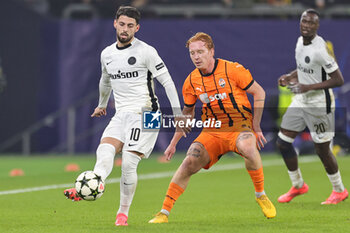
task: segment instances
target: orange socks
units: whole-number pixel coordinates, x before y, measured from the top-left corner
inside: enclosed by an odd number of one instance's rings
[[[255,192],[259,192],[259,193],[264,191],[264,180],[263,167],[259,168],[261,169],[255,170],[247,170],[250,175],[253,182],[253,184],[255,188]]]
[[[162,210],[166,210],[166,211],[170,212],[179,196],[184,192],[184,189],[182,188],[178,185],[172,182],[171,182],[169,186],[163,203]],[[257,192],[264,192],[264,179],[263,168],[261,167],[260,169],[256,170],[247,170],[250,175],[254,185],[256,193]]]
[[[169,186],[167,191],[166,196],[163,203],[162,209],[166,209],[169,213],[173,207],[173,206],[175,202],[178,198],[184,191],[185,190],[178,185],[172,182]]]

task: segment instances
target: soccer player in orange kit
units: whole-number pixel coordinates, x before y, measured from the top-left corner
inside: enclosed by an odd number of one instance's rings
[[[260,123],[264,106],[265,92],[261,86],[253,79],[249,71],[238,63],[214,58],[214,44],[211,37],[207,33],[199,32],[189,39],[186,44],[196,69],[191,72],[185,81],[183,87],[183,96],[185,104],[183,115],[194,117],[195,104],[198,98],[203,103],[202,120],[210,120],[221,121],[221,128],[212,127],[204,128],[188,149],[187,155],[173,177],[170,184],[161,211],[148,223],[166,223],[171,210],[175,202],[186,188],[191,176],[196,173],[202,168],[208,169],[218,161],[222,155],[230,151],[236,152],[244,158],[246,167],[254,185],[256,200],[267,218],[274,218],[276,214],[276,209],[264,192],[264,177],[261,158],[259,152],[266,142],[260,127]],[[176,145],[183,135],[183,131],[177,131],[164,154],[169,161],[176,151]],[[254,116],[252,113],[251,106],[246,93],[252,94],[254,98]]]

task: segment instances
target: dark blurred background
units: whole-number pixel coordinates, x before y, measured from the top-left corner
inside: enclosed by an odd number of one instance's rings
[[[345,79],[344,87],[334,89],[337,100],[337,132],[334,142],[336,153],[347,153],[349,148],[350,124],[350,85],[347,80],[350,72],[350,3],[346,0],[248,0],[244,1],[232,0],[136,0],[132,1],[112,0],[0,0],[0,154],[17,153],[27,154],[36,153],[94,153],[103,130],[114,113],[112,100],[107,117],[93,120],[89,116],[98,103],[98,84],[100,76],[100,53],[108,45],[115,41],[115,31],[112,23],[117,8],[121,5],[132,5],[140,9],[142,15],[140,31],[136,34],[138,38],[155,47],[165,62],[174,80],[180,95],[183,82],[187,76],[194,68],[184,44],[188,38],[198,31],[209,33],[213,38],[216,48],[216,57],[239,62],[251,71],[253,76],[266,90],[267,98],[262,125],[265,135],[269,141],[264,151],[275,151],[274,144],[281,112],[290,99],[290,93],[277,87],[277,80],[280,75],[295,69],[294,51],[299,32],[299,15],[306,9],[312,7],[321,12],[321,23],[319,34],[327,41],[329,47],[334,53]],[[312,143],[306,131],[295,143],[300,153],[312,153]],[[163,151],[172,137],[172,133],[162,131],[154,151]],[[164,111],[169,105],[164,89],[157,83],[156,92]],[[198,132],[193,132],[188,139],[179,144],[178,150],[186,150]]]

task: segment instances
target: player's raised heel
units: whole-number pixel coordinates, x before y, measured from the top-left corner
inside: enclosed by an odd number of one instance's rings
[[[64,195],[68,198],[66,199],[71,199],[73,201],[81,201],[82,199],[78,194],[75,188],[72,188],[64,190]]]
[[[293,198],[299,195],[301,195],[307,193],[309,188],[307,184],[305,182],[302,187],[298,189],[298,188],[293,187],[286,193],[282,195],[278,198],[278,202],[282,203],[286,203],[290,202]]]
[[[152,219],[147,223],[168,223],[168,216],[165,214],[161,212],[158,212],[153,219]]]
[[[327,200],[321,203],[322,205],[333,204],[337,204],[342,201],[343,201],[348,198],[349,194],[347,190],[345,189],[344,191],[340,193],[336,192],[335,193],[334,189],[332,193]]]
[[[264,216],[268,218],[268,219],[273,218],[276,216],[276,209],[273,204],[268,198],[266,195],[262,195],[261,197],[255,199],[261,208],[264,215]]]
[[[115,225],[118,226],[128,226],[127,220],[128,218],[128,216],[124,215],[126,214],[120,213],[116,216],[116,220]]]

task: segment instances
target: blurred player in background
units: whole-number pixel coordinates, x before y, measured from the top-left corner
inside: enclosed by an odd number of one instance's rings
[[[262,163],[258,149],[264,146],[266,142],[260,127],[260,123],[263,111],[265,96],[265,92],[259,84],[254,81],[249,71],[238,63],[214,58],[214,44],[211,37],[207,34],[201,32],[196,34],[187,41],[186,46],[189,50],[190,57],[196,68],[186,79],[183,86],[183,96],[185,104],[182,114],[194,117],[195,104],[198,98],[203,102],[202,115],[203,120],[218,120],[222,123],[221,128],[204,128],[201,133],[194,141],[188,150],[187,155],[173,177],[170,184],[161,211],[148,223],[163,223],[168,222],[168,217],[175,202],[186,188],[191,176],[203,168],[208,169],[218,161],[222,155],[230,151],[236,152],[244,158],[247,171],[250,175],[255,188],[256,200],[267,218],[272,218],[276,216],[276,209],[266,195],[264,189],[264,177]],[[182,136],[182,132],[176,132],[170,144],[164,154],[170,161],[176,150],[176,146]],[[254,116],[252,115],[251,106],[246,93],[252,94],[254,98]]]
[[[288,74],[282,75],[277,82],[282,86],[287,86],[296,94],[291,104],[284,115],[282,121],[278,135],[277,145],[282,155],[288,171],[292,184],[292,188],[285,194],[279,197],[278,201],[282,203],[290,202],[294,197],[308,192],[309,187],[304,181],[300,170],[298,167],[298,159],[297,154],[292,144],[296,136],[307,127],[310,131],[315,147],[316,152],[321,160],[324,166],[330,181],[333,187],[333,191],[326,201],[320,204],[336,204],[344,200],[348,197],[348,191],[344,188],[336,159],[332,153],[330,147],[330,143],[334,136],[334,106],[335,108],[334,96],[331,88],[341,86],[344,82],[342,74],[334,58],[328,53],[326,43],[317,33],[319,26],[319,13],[312,9],[308,9],[301,15],[300,24],[300,29],[301,35],[297,41],[295,58],[296,56],[297,69]]]
[[[114,158],[117,153],[122,153],[121,177],[120,186],[120,204],[115,223],[117,226],[122,225],[127,225],[128,213],[135,191],[137,183],[137,167],[141,158],[148,158],[153,149],[158,135],[158,131],[147,132],[142,130],[142,111],[145,110],[156,112],[159,108],[158,102],[153,89],[153,78],[157,79],[165,89],[175,115],[181,114],[180,105],[176,88],[170,75],[165,65],[155,49],[149,45],[135,38],[134,35],[139,29],[140,12],[136,8],[125,6],[118,9],[114,23],[117,35],[117,41],[103,50],[101,54],[101,58],[102,74],[99,85],[99,103],[90,117],[99,117],[107,115],[106,108],[112,89],[114,97],[116,112],[114,116],[104,131],[99,145],[96,152],[97,160],[93,171],[105,180],[111,172],[114,164]],[[74,188],[65,190],[65,195],[70,199],[77,201],[81,199]]]

